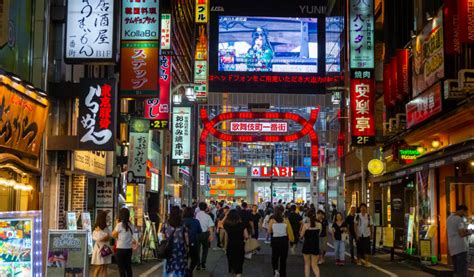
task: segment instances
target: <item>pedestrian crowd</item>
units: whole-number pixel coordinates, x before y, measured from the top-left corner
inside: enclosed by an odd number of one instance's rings
[[[164,260],[163,277],[192,277],[194,272],[206,269],[209,250],[213,241],[226,254],[229,276],[242,276],[245,258],[249,259],[260,250],[260,241],[270,244],[272,251],[271,263],[274,276],[287,277],[287,259],[289,254],[295,255],[300,244],[304,263],[305,276],[320,276],[319,265],[324,264],[329,242],[333,243],[337,266],[343,266],[345,262],[345,252],[346,242],[349,246],[352,262],[369,267],[368,258],[370,251],[370,244],[372,221],[365,204],[361,204],[357,212],[355,207],[351,207],[350,212],[345,216],[333,206],[331,213],[326,213],[322,206],[317,207],[313,204],[274,203],[260,201],[259,205],[250,205],[245,202],[238,204],[234,201],[230,203],[212,201],[208,203],[202,202],[188,206],[171,206],[169,215],[160,230],[162,239],[157,248],[158,257]],[[134,227],[129,220],[130,214],[126,208],[121,208],[115,229],[111,232],[106,225],[106,214],[99,213],[93,232],[94,245],[92,263],[95,267],[94,276],[107,276],[107,264],[111,264],[111,255],[103,249],[114,248],[120,276],[132,276],[131,260],[133,248],[136,242],[133,236]],[[110,238],[116,238],[115,246],[109,245]],[[356,246],[358,260],[354,255],[354,241]],[[328,241],[328,236],[332,236],[333,240]]]

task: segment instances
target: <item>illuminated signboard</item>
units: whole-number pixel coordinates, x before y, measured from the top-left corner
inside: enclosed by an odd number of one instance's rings
[[[400,149],[399,152],[400,158],[403,160],[414,160],[421,155],[416,149]]]
[[[406,104],[406,112],[407,128],[410,128],[434,116],[442,111],[441,86],[440,82],[431,87],[427,90]]]
[[[350,14],[349,19],[350,36],[349,38],[350,56],[349,54],[350,62],[350,68],[353,69],[359,68],[360,69],[370,69],[374,68],[374,27],[375,29],[374,20],[374,0],[366,0],[362,1],[358,0],[349,0],[349,10]]]
[[[374,145],[375,143],[375,89],[375,82],[373,78],[364,79],[354,78],[351,81],[350,93],[351,121],[352,144],[355,146],[361,146]],[[368,78],[371,74],[367,74]]]
[[[150,119],[150,129],[168,129],[169,113],[169,101],[171,80],[172,76],[171,71],[171,56],[160,56],[160,77],[159,81],[160,91],[160,98],[151,98],[145,100],[145,118]]]
[[[208,4],[209,0],[196,0],[196,13],[195,22],[198,23],[207,23],[208,21],[209,13]]]
[[[172,116],[172,160],[173,164],[180,165],[189,165],[191,161],[192,154],[191,153],[191,135],[192,118],[191,111],[192,111],[191,107],[177,107],[173,107]]]
[[[231,122],[230,125],[230,132],[249,133],[254,133],[258,132],[269,133],[283,133],[288,131],[288,122]]]
[[[132,1],[128,0],[122,0],[122,29],[121,40],[158,40],[159,20],[159,0],[136,0]]]
[[[171,49],[171,14],[167,13],[163,13],[161,16],[161,31],[160,35],[161,37],[160,41],[162,50],[167,50]]]
[[[250,172],[252,177],[271,177],[269,176],[278,177],[292,177],[293,175],[293,167],[275,167],[274,166],[273,171],[271,167],[252,167]]]
[[[65,60],[69,63],[78,63],[88,61],[108,61],[110,62],[114,60],[115,47],[114,32],[114,0],[104,0],[97,3],[89,3],[93,1],[77,1],[67,0],[66,38],[65,45]]]

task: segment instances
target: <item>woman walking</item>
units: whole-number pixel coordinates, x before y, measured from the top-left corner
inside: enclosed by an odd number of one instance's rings
[[[324,211],[322,210],[318,210],[317,214],[317,218],[320,223],[321,223],[322,227],[321,229],[319,241],[320,245],[319,247],[320,251],[320,255],[318,263],[322,265],[325,261],[325,255],[327,251],[328,246],[327,245],[328,239],[327,237],[329,225],[327,218],[326,220],[326,215]]]
[[[238,210],[230,210],[227,214],[224,221],[224,228],[226,232],[227,236],[227,244],[226,253],[228,261],[228,271],[230,276],[241,277],[242,275],[244,259],[245,251],[245,240],[248,239],[248,232],[244,225],[237,211]]]
[[[170,213],[169,218],[165,226],[163,231],[165,238],[171,242],[171,255],[166,259],[165,266],[163,272],[163,277],[183,277],[187,276],[187,267],[188,263],[187,256],[187,248],[189,244],[189,240],[188,235],[183,224],[182,219],[181,209],[177,206],[172,206]]]
[[[334,222],[332,226],[334,237],[335,256],[336,258],[336,265],[342,266],[344,265],[345,257],[345,239],[342,238],[346,236],[347,236],[347,226],[345,222],[341,213],[337,212],[335,215]]]
[[[311,209],[307,214],[308,222],[304,223],[301,228],[300,237],[304,239],[302,252],[304,257],[305,271],[305,277],[311,277],[311,269],[315,276],[319,277],[320,273],[318,265],[318,261],[320,252],[319,245],[319,235],[323,226],[317,221],[315,211]]]
[[[273,215],[269,222],[269,232],[271,235],[272,259],[272,264],[274,275],[276,277],[286,277],[286,266],[288,254],[289,246],[288,229],[289,227],[285,220],[283,216],[283,206],[278,206],[274,211]]]
[[[133,233],[134,227],[130,222],[130,211],[126,208],[121,208],[119,212],[119,218],[116,227],[112,233],[112,237],[116,239],[117,252],[116,254],[117,264],[119,268],[120,277],[131,277],[133,276],[131,264],[132,252]]]
[[[258,206],[257,205],[253,205],[252,210],[252,215],[251,219],[253,223],[252,237],[258,240],[259,236],[259,225],[261,216],[258,210]]]
[[[197,240],[197,236],[202,233],[201,225],[198,220],[194,218],[194,210],[190,207],[185,207],[183,214],[183,219],[184,225],[188,231],[189,245],[189,257],[191,261],[190,264],[189,271],[192,273],[197,266],[199,262],[199,249]]]
[[[111,264],[112,251],[109,243],[111,236],[111,232],[107,226],[106,220],[107,216],[107,213],[103,211],[99,211],[96,220],[92,237],[95,242],[92,252],[91,264],[95,266],[94,277],[107,277],[107,268],[109,264]]]

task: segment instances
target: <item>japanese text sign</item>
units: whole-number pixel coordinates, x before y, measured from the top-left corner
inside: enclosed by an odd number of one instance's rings
[[[461,42],[472,44],[474,43],[474,0],[457,0],[457,7],[459,14],[459,25],[460,31],[459,29],[460,38]],[[454,0],[450,2],[456,2]]]
[[[161,31],[160,35],[161,37],[160,41],[162,50],[167,50],[171,49],[171,14],[167,13],[163,13],[161,16]]]
[[[110,151],[115,150],[116,115],[117,98],[114,79],[85,79],[81,81],[81,94],[79,100],[78,133],[78,149],[85,150],[97,150]]]
[[[121,96],[129,96],[133,97],[142,96],[154,96],[158,94],[158,65],[159,61],[158,54],[158,42],[131,42],[129,43],[122,43],[121,54]]]
[[[403,99],[409,95],[409,67],[408,69],[409,63],[409,50],[407,49],[397,49],[396,51],[397,67],[397,78],[399,94],[400,99]]]
[[[288,122],[230,122],[230,132],[247,133],[284,133],[288,131]]]
[[[0,152],[5,152],[1,148],[13,149],[32,156],[38,157],[39,152],[48,111],[46,98],[43,98],[33,92],[28,90],[22,85],[17,84],[6,76],[0,75]]]
[[[350,18],[349,22],[350,34],[349,42],[350,50],[350,68],[374,68],[374,17],[373,13],[374,9],[374,0],[350,0]]]
[[[196,13],[195,22],[198,23],[207,23],[208,21],[209,13],[208,4],[209,0],[195,0],[196,2]]]
[[[122,31],[121,40],[158,40],[159,20],[159,0],[122,0]]]
[[[351,82],[350,94],[351,116],[351,125],[352,141],[353,145],[361,146],[375,144],[375,121],[374,117],[375,85],[374,79],[352,79]]]
[[[76,60],[92,60],[96,61],[98,60],[109,61],[114,59],[114,0],[84,0],[80,1],[74,0],[68,0],[67,7],[66,41],[65,44],[65,59],[73,62]]]
[[[437,16],[427,23],[420,34],[415,39],[413,54],[413,74],[412,78],[413,90],[413,97],[418,95],[437,81],[444,77],[445,72],[444,67],[444,58],[443,25],[442,10],[440,10],[437,15]]]
[[[112,178],[105,178],[97,180],[96,191],[96,199],[95,206],[98,207],[113,207],[114,205],[114,179]]]
[[[173,107],[172,118],[172,160],[174,164],[181,165],[189,164],[191,160],[191,128],[192,124],[191,107]]]
[[[129,139],[130,144],[129,148],[128,165],[128,171],[133,173],[133,178],[142,177],[146,177],[146,171],[147,167],[146,163],[148,158],[147,154],[148,142],[148,132],[144,133],[130,132]]]
[[[198,102],[205,102],[207,99],[208,88],[208,84],[207,80],[203,81],[202,80],[200,81],[195,81],[194,91],[195,93],[197,103]]]
[[[202,61],[196,60],[195,62],[194,77],[194,81],[206,81],[207,79],[207,61]]]
[[[410,128],[418,124],[439,113],[442,109],[441,89],[441,85],[438,81],[438,83],[431,87],[408,103],[406,105],[406,110],[407,128]]]
[[[151,98],[145,100],[145,118],[154,120],[150,122],[150,128],[155,129],[166,129],[169,125],[167,123],[169,119],[169,111],[171,76],[171,56],[160,56],[160,77],[159,81],[160,89],[160,98]]]

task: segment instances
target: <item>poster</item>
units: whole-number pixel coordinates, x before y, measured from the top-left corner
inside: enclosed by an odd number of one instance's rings
[[[46,276],[50,277],[77,276],[87,276],[88,271],[87,264],[87,231],[83,230],[69,231],[71,230],[50,230],[48,237],[48,247],[46,269]]]
[[[77,230],[77,224],[76,213],[74,212],[67,212],[67,222],[68,230]]]
[[[32,238],[33,226],[33,219],[19,218],[12,218],[8,219],[0,219],[0,276],[33,276],[33,261],[32,257],[33,249],[33,242]]]
[[[95,203],[96,207],[113,207],[114,205],[114,183],[113,178],[104,178],[106,179],[101,179],[97,180],[96,191],[96,201]]]
[[[89,212],[84,212],[81,214],[82,228],[82,229],[88,231],[88,254],[91,255],[92,255],[93,244],[92,237],[92,226],[91,217]]]

